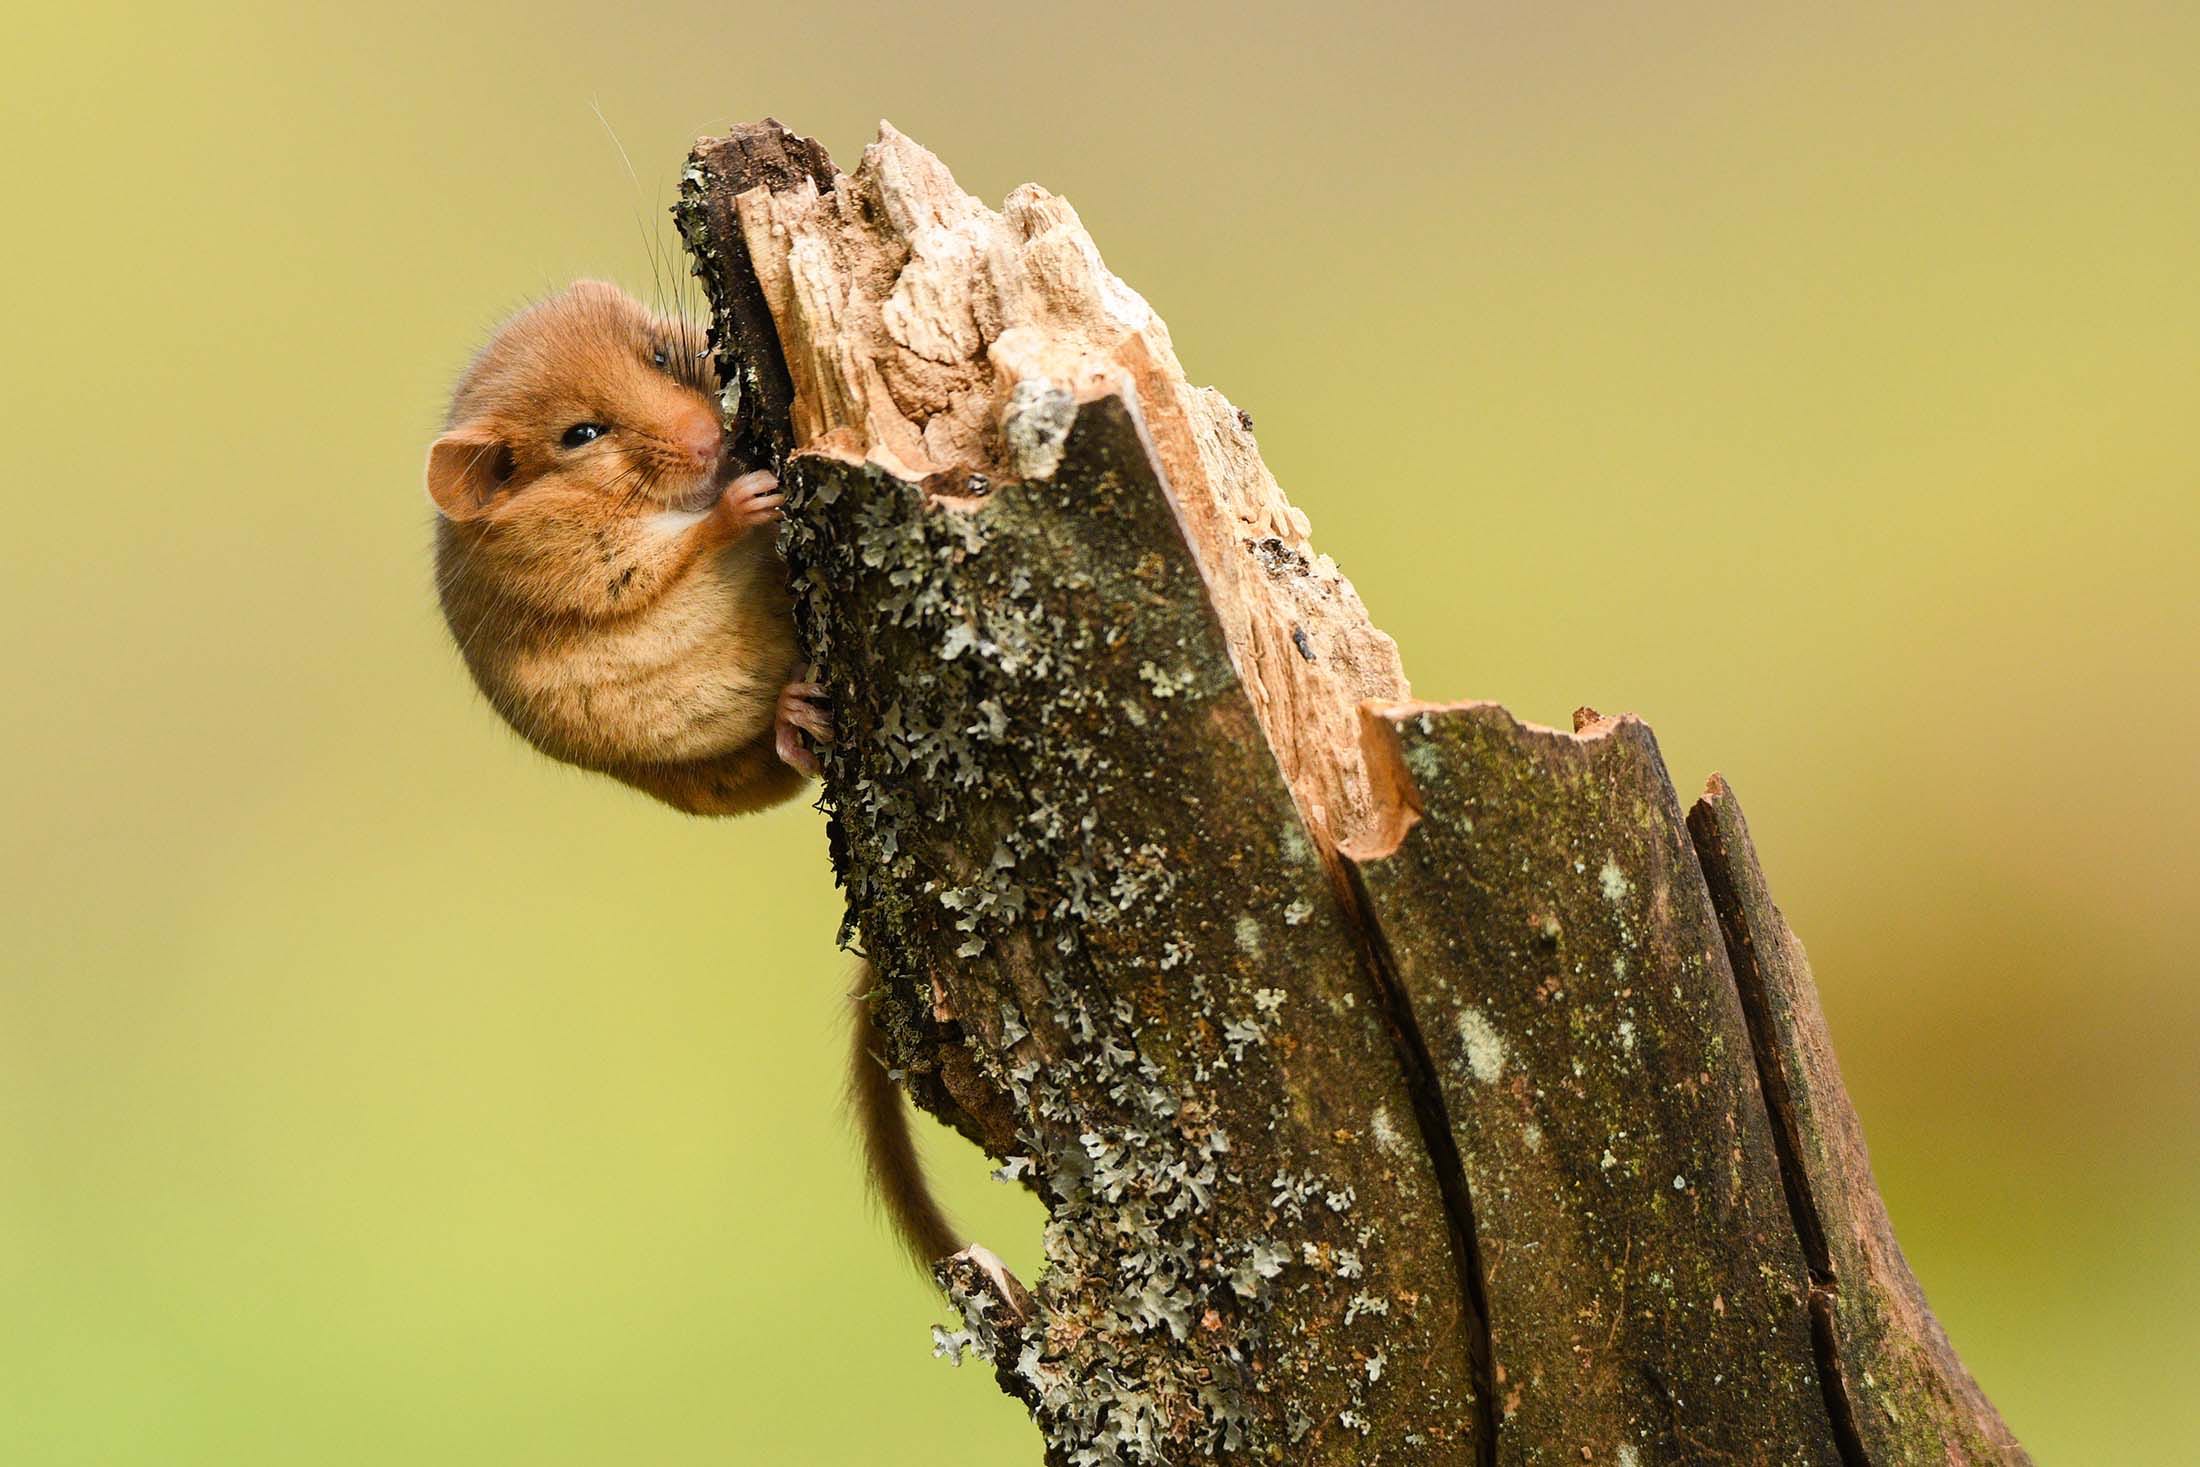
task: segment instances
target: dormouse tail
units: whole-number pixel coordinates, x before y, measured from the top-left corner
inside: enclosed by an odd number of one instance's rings
[[[871,1187],[905,1246],[928,1274],[935,1262],[956,1253],[962,1246],[928,1186],[917,1154],[906,1100],[872,1047],[875,1030],[866,996],[875,984],[875,972],[867,962],[859,967],[852,1001],[849,1102],[860,1130]]]

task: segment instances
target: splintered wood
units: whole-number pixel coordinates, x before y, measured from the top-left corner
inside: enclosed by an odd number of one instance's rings
[[[1290,504],[1260,458],[1246,417],[1218,392],[1188,384],[1164,323],[1142,297],[1110,272],[1072,206],[1034,184],[1016,188],[997,212],[965,193],[936,157],[884,123],[855,172],[823,191],[807,178],[785,189],[753,188],[736,199],[741,230],[775,320],[794,391],[794,436],[808,451],[839,453],[947,495],[967,495],[973,477],[1045,479],[1056,469],[1073,407],[1105,395],[1130,403],[1150,443],[1271,746],[1317,832],[1349,833],[1368,810],[1352,709],[1360,699],[1405,697],[1407,688],[1394,642],[1373,626],[1349,581],[1310,545],[1308,519]]]
[[[1068,203],[1027,184],[995,211],[964,194],[938,159],[887,126],[848,175],[808,141],[765,122],[698,144],[679,215],[708,293],[743,450],[779,463],[788,494],[782,538],[800,633],[836,704],[824,799],[853,934],[879,969],[872,1018],[909,1091],[1046,1203],[1046,1269],[1024,1296],[961,1260],[941,1273],[964,1318],[941,1349],[982,1356],[1040,1425],[1049,1464],[1268,1463],[1465,1467],[1569,1463],[2015,1464],[2027,1460],[1942,1337],[1892,1239],[1798,946],[1774,908],[1732,794],[1718,783],[1686,818],[1647,726],[1585,713],[1574,733],[1527,727],[1493,704],[1411,704],[1397,655],[1263,465],[1244,414],[1185,378],[1160,317],[1111,272]]]

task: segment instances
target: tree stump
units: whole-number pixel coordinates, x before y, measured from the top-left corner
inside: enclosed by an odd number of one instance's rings
[[[714,338],[743,452],[778,466],[789,497],[781,540],[803,641],[831,691],[838,728],[823,795],[851,942],[877,967],[871,1016],[912,1098],[985,1149],[1046,1205],[1045,1269],[1024,1300],[952,1261],[940,1273],[964,1320],[942,1348],[981,1357],[1034,1414],[1049,1463],[1965,1463],[2026,1461],[1935,1325],[1888,1229],[1800,950],[1769,898],[1734,797],[1718,780],[1685,816],[1646,725],[1585,714],[1574,733],[1526,727],[1492,704],[1413,704],[1395,651],[1262,465],[1246,414],[1185,381],[1160,318],[1108,269],[1069,204],[1027,184],[995,211],[964,194],[937,158],[887,126],[846,176],[813,144],[767,120],[697,144],[676,214],[714,311]]]

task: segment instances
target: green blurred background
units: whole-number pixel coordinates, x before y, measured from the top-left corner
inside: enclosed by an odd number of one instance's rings
[[[1488,696],[1550,723],[1583,701],[1651,717],[1684,790],[1718,767],[1742,793],[1789,916],[1807,941],[1901,1239],[1959,1348],[2043,1463],[2190,1461],[2200,1256],[2195,698],[2200,346],[2200,7],[2162,4],[1168,5],[268,5],[17,7],[0,58],[5,230],[8,708],[0,737],[0,1462],[19,1465],[1033,1463],[1033,1437],[984,1376],[928,1358],[935,1305],[865,1209],[836,1102],[842,960],[818,816],[798,807],[736,824],[691,822],[530,755],[472,695],[432,611],[420,463],[448,379],[503,309],[581,272],[647,284],[661,213],[693,134],[773,112],[852,161],[880,115],[932,146],[984,197],[1035,178],[1073,199],[1114,266],[1166,315],[1188,369],[1255,413],[1267,457],[1434,697]],[[1028,1267],[1038,1214],[957,1146],[934,1148],[974,1232]]]

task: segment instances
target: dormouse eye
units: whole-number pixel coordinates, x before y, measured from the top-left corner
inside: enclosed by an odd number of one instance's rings
[[[661,370],[666,369],[670,361],[668,350],[662,345],[655,345],[652,349],[652,357],[655,367]]]
[[[561,439],[561,446],[568,449],[578,448],[600,437],[607,431],[602,425],[584,422],[572,426],[566,430]]]

